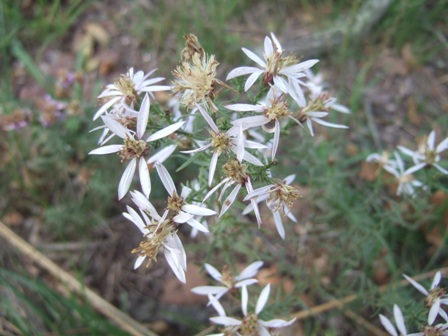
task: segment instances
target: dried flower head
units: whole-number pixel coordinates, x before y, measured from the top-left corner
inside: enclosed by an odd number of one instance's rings
[[[181,104],[190,108],[199,103],[209,104],[213,107],[214,105],[212,101],[215,97],[218,80],[216,78],[216,69],[219,64],[215,59],[215,55],[207,56],[207,55],[201,58],[196,53],[192,55],[191,62],[184,62],[173,71],[173,74],[177,79],[173,81],[174,86],[173,90],[175,94],[182,93],[182,96],[180,100]]]

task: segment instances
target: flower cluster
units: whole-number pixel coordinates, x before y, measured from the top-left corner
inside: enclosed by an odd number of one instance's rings
[[[365,160],[369,162],[376,162],[382,168],[396,178],[398,185],[396,192],[398,196],[402,194],[411,196],[415,195],[415,188],[428,189],[425,185],[414,177],[414,173],[425,168],[435,168],[443,174],[448,174],[448,170],[444,169],[440,164],[440,153],[448,149],[448,138],[446,138],[435,147],[435,132],[434,130],[418,144],[418,149],[414,151],[403,146],[398,146],[398,151],[393,151],[394,158],[390,158],[390,156],[386,151],[381,154],[375,153],[369,155]],[[413,159],[413,165],[406,169],[405,164],[399,152]]]
[[[282,133],[287,133],[291,127],[306,125],[312,136],[315,132],[313,124],[337,128],[348,127],[325,120],[332,111],[349,112],[347,108],[338,104],[324,89],[318,75],[314,75],[310,69],[318,60],[299,61],[292,55],[287,56],[274,34],[265,38],[263,59],[247,49],[242,50],[259,67],[239,67],[228,73],[227,80],[238,81],[237,77],[249,75],[244,87],[245,92],[254,88],[259,81],[257,100],[235,102],[229,105],[219,100],[219,94],[223,91],[230,95],[237,91],[216,76],[219,63],[214,55],[206,54],[195,35],[185,35],[186,47],[182,50],[180,62],[172,73],[174,78],[171,86],[160,84],[165,78],[152,76],[156,70],[146,73],[132,69],[107,86],[99,96],[100,107],[92,119],[100,119],[103,124],[95,129],[102,130],[98,147],[89,153],[97,155],[116,153],[126,165],[118,186],[118,199],[124,198],[131,188],[135,174],[139,177],[141,191],[134,190],[129,193],[136,208],[128,206],[124,216],[138,227],[143,236],[141,243],[132,252],[138,255],[134,267],[139,267],[145,261],[149,266],[161,251],[177,278],[184,283],[187,264],[186,254],[178,232],[185,226],[190,226],[194,237],[199,231],[208,234],[239,201],[247,203],[241,215],[254,213],[258,226],[263,224],[258,204],[265,202],[274,219],[276,228],[282,239],[287,236],[282,217],[287,217],[297,223],[293,203],[300,197],[299,190],[293,185],[294,173],[283,179],[274,176],[271,167],[275,165]],[[257,317],[266,303],[270,289],[269,285],[262,291],[254,315],[247,312],[247,287],[257,281],[253,277],[263,263],[259,261],[250,265],[234,278],[226,268],[219,272],[212,266],[206,263],[207,272],[224,286],[204,286],[193,289],[196,293],[206,295],[219,314],[213,321],[227,326],[235,335],[268,335],[269,328],[278,328],[293,323],[279,320],[265,322]],[[193,181],[184,181],[180,193],[167,167],[170,157],[179,149],[177,157],[183,156],[185,162],[178,170],[185,168],[190,162],[202,167]],[[225,293],[237,291],[241,289],[244,320],[240,321],[227,317],[218,301]],[[165,209],[157,209],[151,202],[151,172],[154,168],[168,194]],[[155,92],[171,90],[172,96],[166,104],[157,101]]]
[[[397,330],[393,323],[386,317],[380,314],[379,316],[382,324],[389,334],[393,336],[403,335],[404,336],[437,336],[448,335],[448,315],[442,307],[442,305],[448,305],[448,297],[443,288],[439,287],[440,282],[442,278],[441,272],[437,272],[434,277],[431,285],[429,289],[427,289],[407,275],[403,275],[415,288],[425,296],[424,304],[428,311],[427,324],[421,328],[422,331],[414,333],[408,334],[404,318],[401,310],[398,305],[394,305],[393,310],[395,323],[397,327]],[[444,322],[433,325],[439,316]]]

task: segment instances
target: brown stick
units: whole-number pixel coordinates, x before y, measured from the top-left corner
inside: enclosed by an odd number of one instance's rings
[[[54,277],[60,281],[72,291],[87,298],[92,306],[119,326],[124,330],[135,336],[156,336],[158,335],[149,330],[126,314],[121,311],[76,279],[73,276],[66,272],[16,234],[4,224],[0,220],[0,236],[41,267],[50,273]]]

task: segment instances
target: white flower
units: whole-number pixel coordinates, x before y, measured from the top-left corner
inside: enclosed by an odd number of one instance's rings
[[[243,134],[243,130],[241,126],[235,126],[231,128],[225,133],[221,132],[207,112],[198,104],[197,107],[211,129],[210,132],[211,138],[209,143],[193,150],[182,151],[182,153],[194,153],[203,151],[209,148],[213,148],[213,154],[210,163],[208,182],[209,186],[211,185],[217,165],[218,159],[221,154],[231,152],[235,153],[240,162],[244,160],[258,166],[263,166],[263,163],[254,156],[245,150],[245,147],[250,148],[256,148],[263,149],[267,147],[252,141],[245,140]]]
[[[152,85],[165,79],[160,77],[149,79],[147,78],[154,73],[157,69],[151,71],[145,75],[143,71],[139,71],[135,73],[133,68],[131,67],[126,75],[122,75],[114,84],[107,85],[105,90],[97,98],[110,98],[95,114],[93,120],[95,120],[111,108],[115,106],[120,110],[128,108],[133,109],[135,104],[139,99],[139,95],[144,92],[152,94],[152,92],[170,90],[170,86],[158,85]]]
[[[265,201],[273,215],[276,227],[279,234],[285,240],[285,231],[282,219],[281,211],[294,222],[298,221],[291,212],[292,204],[299,196],[297,189],[289,185],[294,181],[295,175],[289,175],[283,180],[277,182],[254,190],[247,195],[244,200],[254,200],[258,203]],[[243,210],[243,214],[247,214],[255,208],[250,204]]]
[[[308,103],[303,106],[296,117],[301,123],[306,122],[306,123],[311,135],[314,136],[314,132],[312,122],[328,127],[345,129],[349,127],[345,125],[331,123],[327,121],[322,119],[323,118],[329,115],[329,111],[334,110],[343,113],[350,113],[350,110],[346,107],[342,105],[336,104],[336,98],[331,97],[325,92],[318,95],[311,95]]]
[[[448,321],[448,316],[445,311],[441,307],[441,303],[447,304],[448,295],[447,297],[444,290],[438,286],[441,280],[441,273],[440,271],[435,274],[432,283],[429,289],[425,288],[410,277],[404,274],[402,275],[420,292],[427,297],[425,299],[425,304],[430,310],[428,316],[428,324],[432,325],[436,319],[437,315],[441,315],[444,319]]]
[[[411,156],[415,164],[413,172],[425,167],[426,166],[433,166],[437,169],[444,174],[448,174],[448,171],[439,165],[438,163],[440,160],[440,153],[448,148],[448,138],[446,138],[435,148],[435,131],[433,130],[429,134],[425,143],[423,143],[417,151],[413,151],[403,146],[398,146],[399,150],[406,155]]]
[[[205,268],[209,275],[215,280],[224,285],[225,286],[200,286],[192,288],[192,292],[199,295],[214,295],[217,300],[218,300],[226,293],[236,288],[240,288],[244,286],[248,286],[258,282],[258,280],[253,278],[258,272],[263,263],[262,261],[256,261],[248,266],[235,277],[226,266],[223,269],[221,273],[215,268],[211,265],[206,263]]]
[[[247,104],[233,104],[225,106],[229,110],[241,112],[255,112],[263,115],[246,117],[238,119],[232,122],[235,126],[240,127],[245,130],[255,127],[263,126],[264,130],[270,133],[274,133],[272,153],[272,159],[274,159],[278,148],[280,137],[280,120],[286,117],[292,120],[301,126],[300,122],[292,116],[287,103],[281,100],[282,95],[276,96],[273,90],[269,92],[265,102],[257,105]],[[268,128],[267,125],[269,125],[274,124]]]
[[[403,193],[404,194],[412,196],[415,194],[415,187],[419,187],[426,188],[423,183],[417,180],[413,177],[412,173],[413,173],[420,168],[418,166],[414,166],[410,168],[405,170],[404,163],[402,159],[397,151],[394,152],[396,166],[395,168],[391,167],[384,167],[388,172],[394,175],[397,179],[399,185],[398,186],[396,194],[399,195]]]
[[[93,154],[97,155],[114,153],[118,152],[122,160],[130,160],[120,180],[118,190],[118,195],[119,199],[123,198],[126,194],[129,188],[138,165],[140,181],[142,189],[145,195],[149,196],[151,189],[150,177],[147,163],[145,157],[150,151],[148,143],[166,137],[174,132],[183,125],[184,122],[178,122],[162,129],[152,134],[145,141],[143,138],[146,128],[148,122],[150,105],[149,96],[145,95],[138,114],[137,121],[136,132],[131,131],[114,119],[107,116],[101,116],[107,128],[116,135],[124,140],[124,144],[106,145],[91,151],[89,154]]]
[[[270,283],[261,292],[256,304],[255,313],[249,314],[247,310],[248,300],[248,294],[246,285],[242,287],[242,291],[241,306],[244,317],[242,321],[235,318],[226,316],[223,307],[216,299],[211,296],[209,298],[213,306],[218,312],[219,316],[209,318],[211,321],[217,324],[227,326],[238,335],[245,336],[259,335],[260,336],[267,336],[271,335],[268,329],[276,329],[286,327],[294,323],[296,319],[295,318],[289,321],[278,319],[267,321],[260,320],[258,316],[262,311],[266,304],[269,297],[270,289]]]
[[[186,260],[186,254],[181,241],[176,233],[175,227],[171,225],[169,221],[165,221],[165,216],[157,220],[157,222],[153,222],[141,211],[142,217],[131,207],[127,206],[128,213],[123,213],[123,216],[134,223],[143,234],[144,238],[139,247],[131,252],[140,254],[134,263],[134,269],[138,268],[148,257],[150,262],[155,259],[160,249],[162,249],[165,257],[169,265],[179,280],[184,283],[186,282],[185,274],[187,265]]]
[[[263,56],[264,60],[248,49],[242,48],[243,52],[260,67],[239,67],[231,71],[228,75],[226,81],[239,76],[250,74],[245,84],[245,91],[248,91],[259,77],[263,74],[263,82],[264,86],[273,85],[281,91],[290,94],[299,105],[303,106],[304,102],[304,96],[301,88],[300,88],[298,79],[305,76],[304,71],[310,68],[316,64],[319,60],[310,60],[298,63],[294,57],[290,56],[284,57],[283,54],[284,51],[279,42],[272,32],[270,37],[266,36],[264,42],[264,52]]]
[[[169,173],[166,169],[159,161],[155,165],[162,182],[170,196],[168,199],[167,209],[175,212],[173,219],[174,222],[180,224],[186,223],[202,232],[209,232],[207,228],[193,217],[198,216],[207,216],[216,215],[215,211],[193,204],[186,203],[185,199],[188,197],[192,190],[184,185],[180,195],[178,195],[173,181]]]
[[[397,166],[397,165],[396,161],[389,158],[390,156],[388,152],[385,151],[381,153],[382,154],[376,153],[370,154],[366,159],[367,162],[375,162],[387,171],[394,170],[396,170]]]
[[[250,176],[247,172],[247,165],[243,164],[236,158],[230,158],[223,166],[223,171],[227,177],[225,178],[207,193],[202,202],[204,202],[222,186],[223,186],[218,199],[220,201],[228,188],[233,185],[235,185],[234,189],[230,193],[224,201],[220,212],[219,217],[223,216],[226,211],[230,208],[236,199],[239,192],[244,185],[248,193],[252,193],[253,189]],[[256,201],[251,199],[251,203],[255,213],[259,227],[261,224],[261,219]]]

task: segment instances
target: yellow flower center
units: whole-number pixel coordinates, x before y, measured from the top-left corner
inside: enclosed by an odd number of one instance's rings
[[[148,154],[150,149],[148,143],[143,140],[136,140],[133,138],[128,138],[124,140],[124,144],[118,154],[121,158],[123,163],[124,160],[129,160],[133,158],[139,158]]]

